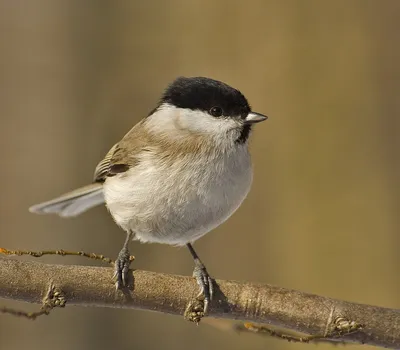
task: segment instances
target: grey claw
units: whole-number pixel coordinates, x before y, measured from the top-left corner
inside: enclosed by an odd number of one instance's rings
[[[209,275],[208,280],[209,278],[208,284],[209,282],[209,288],[210,300],[214,299],[213,298],[214,292],[214,287],[212,278]]]
[[[129,265],[125,264],[124,265],[122,269],[122,284],[125,286],[129,285],[128,284],[128,277],[129,269]]]

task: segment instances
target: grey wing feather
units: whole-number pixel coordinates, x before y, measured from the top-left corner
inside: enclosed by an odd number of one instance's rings
[[[57,214],[63,217],[68,217],[75,216],[97,205],[104,203],[104,199],[102,185],[101,183],[95,183],[77,189],[60,196],[52,200],[43,203],[37,204],[29,208],[29,212],[40,214]]]
[[[126,150],[120,149],[118,143],[111,148],[102,161],[100,161],[96,167],[94,174],[94,183],[80,188],[71,192],[69,192],[54,199],[43,203],[37,204],[29,208],[30,211],[34,213],[45,214],[57,214],[63,217],[68,217],[75,216],[97,205],[104,203],[103,183],[108,176],[113,176],[119,173],[125,172],[129,169],[129,165],[125,164],[125,158]]]

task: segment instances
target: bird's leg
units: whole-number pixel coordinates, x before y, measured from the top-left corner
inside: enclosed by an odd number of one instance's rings
[[[209,275],[204,265],[201,261],[199,257],[190,243],[188,243],[187,246],[194,260],[195,266],[193,273],[193,277],[195,277],[198,284],[200,288],[200,292],[196,298],[203,297],[204,299],[204,314],[207,314],[208,306],[213,296],[213,280]]]
[[[117,290],[128,286],[128,276],[129,268],[131,261],[130,259],[129,244],[133,236],[133,232],[129,231],[127,233],[126,239],[122,248],[119,253],[117,258],[115,262],[115,267],[114,278],[116,278],[115,286]]]

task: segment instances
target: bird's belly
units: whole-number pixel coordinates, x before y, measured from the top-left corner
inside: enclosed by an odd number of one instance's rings
[[[182,245],[194,241],[222,223],[233,214],[245,198],[250,188],[252,177],[252,171],[250,162],[246,162],[240,169],[226,169],[227,173],[223,172],[215,173],[211,172],[205,176],[199,177],[187,176],[187,172],[182,173],[173,171],[169,173],[162,169],[153,169],[145,174],[137,169],[130,170],[121,176],[107,179],[104,188],[106,204],[116,223],[126,231],[130,230],[135,233],[135,238],[143,242],[155,242],[176,245]]]

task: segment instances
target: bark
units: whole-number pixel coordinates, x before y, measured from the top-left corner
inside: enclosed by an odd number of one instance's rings
[[[323,334],[336,341],[357,342],[392,348],[400,348],[400,311],[391,309],[343,301],[264,284],[248,283],[233,281],[216,280],[217,288],[207,316],[212,317],[269,324],[308,334]],[[34,303],[42,304],[51,285],[61,292],[67,305],[142,309],[178,315],[183,315],[190,301],[194,301],[198,291],[198,287],[194,279],[190,277],[157,273],[147,271],[133,270],[132,282],[132,290],[124,292],[116,291],[113,281],[113,268],[82,266],[53,265],[34,262],[25,262],[14,259],[0,258],[0,297]],[[344,322],[362,325],[362,329],[349,334],[340,333],[338,326]]]

